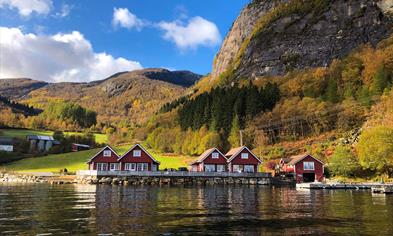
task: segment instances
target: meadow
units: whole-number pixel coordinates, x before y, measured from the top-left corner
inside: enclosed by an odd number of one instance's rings
[[[52,136],[54,132],[52,131],[31,130],[28,129],[0,129],[0,136],[18,138],[24,138],[28,135],[37,135]],[[108,139],[106,134],[101,134],[97,133],[96,132],[95,137],[97,143],[107,143]],[[65,132],[63,133],[67,136],[74,135],[80,135],[83,133],[75,132]]]
[[[87,170],[87,164],[85,163],[101,149],[94,149],[92,150],[60,154],[49,155],[41,157],[37,157],[29,158],[7,164],[7,165],[0,166],[0,169],[5,169],[6,171],[29,172],[53,172],[58,173],[62,169],[66,168],[70,172],[75,172],[78,170]],[[187,167],[189,163],[196,159],[195,157],[183,156],[169,156],[152,152],[148,150],[151,155],[157,160],[160,161],[160,169],[171,168]],[[113,149],[120,155],[124,154],[131,146],[120,146]]]

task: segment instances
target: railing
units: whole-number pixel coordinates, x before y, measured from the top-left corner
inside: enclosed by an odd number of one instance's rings
[[[86,170],[81,170],[76,172],[78,176],[124,176],[133,177],[131,176],[140,177],[240,177],[251,178],[255,177],[262,178],[270,178],[272,174],[268,173],[261,173],[263,172],[255,173],[245,173],[223,172],[191,172],[183,171],[185,172],[179,171],[134,171],[136,172],[130,171],[108,171]]]

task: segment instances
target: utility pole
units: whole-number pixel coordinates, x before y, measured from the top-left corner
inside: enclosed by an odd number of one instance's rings
[[[243,146],[243,130],[239,130],[240,136],[240,146]]]

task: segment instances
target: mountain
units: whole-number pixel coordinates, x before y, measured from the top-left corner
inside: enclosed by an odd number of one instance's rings
[[[145,142],[148,147],[164,152],[173,152],[196,155],[213,146],[226,150],[239,145],[239,134],[241,130],[243,143],[252,148],[254,152],[267,161],[305,152],[309,152],[327,163],[338,145],[346,145],[347,150],[356,156],[357,144],[367,126],[384,126],[379,130],[393,130],[391,105],[393,100],[393,0],[254,0],[245,6],[231,28],[214,60],[212,73],[200,80],[187,95],[162,107],[160,114],[149,123]],[[386,147],[393,149],[392,143],[386,143]]]
[[[335,59],[343,58],[360,45],[368,43],[374,46],[380,41],[388,37],[392,32],[392,19],[391,15],[393,2],[388,0],[267,0],[254,0],[243,9],[226,37],[220,50],[215,59],[211,79],[216,80],[220,78],[234,80],[241,78],[249,78],[253,79],[263,76],[270,76],[283,75],[290,71],[313,67],[327,66]]]
[[[45,110],[48,104],[65,101],[77,103],[84,107],[97,112],[98,123],[112,123],[114,124],[125,121],[131,123],[143,123],[157,111],[163,104],[179,97],[186,91],[187,87],[196,82],[201,76],[188,71],[171,71],[164,69],[145,69],[136,71],[118,73],[103,80],[86,83],[45,83],[32,80],[22,79],[16,79],[0,80],[0,93],[7,97],[12,97],[19,98],[20,102]]]
[[[0,79],[0,95],[12,99],[19,99],[26,95],[30,92],[48,85],[48,83],[40,81],[36,81],[31,79],[19,78],[15,79]]]

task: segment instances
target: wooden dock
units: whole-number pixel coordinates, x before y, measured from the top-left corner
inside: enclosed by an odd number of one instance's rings
[[[384,186],[380,186],[372,187],[371,189],[373,193],[389,194],[393,194],[393,185],[382,185]]]
[[[380,188],[388,190],[393,190],[393,185],[391,184],[369,183],[322,183],[314,182],[312,183],[304,183],[296,184],[296,188],[301,189],[380,189]]]

